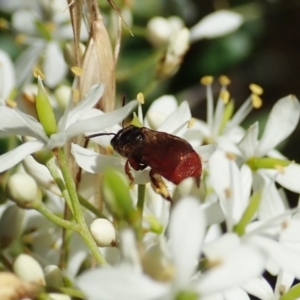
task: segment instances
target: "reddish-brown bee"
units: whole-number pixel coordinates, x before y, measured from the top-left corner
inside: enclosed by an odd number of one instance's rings
[[[186,178],[194,177],[199,188],[202,169],[202,165],[200,157],[186,140],[170,134],[149,129],[145,127],[139,127],[131,125],[120,130],[117,134],[110,133],[96,134],[87,137],[89,138],[101,135],[115,135],[111,141],[111,146],[121,155],[127,158],[125,166],[125,172],[132,183],[134,179],[130,171],[130,167],[137,171],[150,167],[151,169],[149,174],[151,183],[154,190],[166,199],[171,201],[171,197],[161,176],[173,183],[177,185]]]

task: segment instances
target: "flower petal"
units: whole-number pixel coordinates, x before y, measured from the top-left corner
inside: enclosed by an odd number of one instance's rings
[[[231,156],[231,155],[217,149],[212,155],[209,161],[210,177],[212,185],[220,200],[221,205],[226,218],[228,228],[229,232],[232,228],[240,219],[244,210],[247,205],[248,198],[243,198],[242,183],[241,178],[241,174],[236,163]]]
[[[243,283],[242,288],[250,294],[260,299],[272,299],[273,293],[273,292],[272,288],[268,282],[265,278],[260,276],[260,277],[255,278],[251,279],[244,284]]]
[[[203,276],[195,285],[196,290],[202,295],[205,295],[214,292],[221,291],[228,288],[231,288],[244,283],[253,278],[261,274],[264,268],[266,257],[261,250],[255,247],[247,245],[241,245],[223,257],[221,261],[219,260],[217,266],[203,274]]]
[[[250,126],[240,143],[238,145],[243,154],[245,159],[247,159],[254,156],[255,150],[255,148],[258,142],[257,140],[258,134],[258,122],[256,122],[251,126]]]
[[[293,275],[299,279],[300,277],[300,256],[299,252],[294,251],[285,246],[278,242],[272,239],[259,236],[254,236],[248,241],[259,247],[267,253],[268,257],[274,261],[280,268],[291,273]]]
[[[0,97],[2,97],[5,101],[9,96],[10,92],[11,92],[15,85],[15,78],[14,67],[12,62],[8,54],[0,49]]]
[[[105,169],[109,168],[113,168],[117,170],[123,171],[125,162],[121,157],[110,156],[99,154],[93,151],[84,148],[76,144],[72,144],[71,152],[74,156],[77,163],[82,169],[90,173],[102,173]]]
[[[40,140],[47,141],[48,139],[40,123],[35,119],[29,115],[23,113],[17,109],[13,109],[9,107],[5,106],[0,106],[0,121],[1,119],[0,127],[0,135],[1,137],[10,135],[14,134],[18,135],[35,137]]]
[[[97,103],[103,94],[104,88],[103,84],[99,84],[97,85],[93,85],[89,90],[86,96],[79,102],[77,106],[70,110],[70,112],[67,108],[59,122],[59,127],[62,131],[69,127],[69,126],[77,121],[83,115]]]
[[[300,105],[298,100],[294,95],[290,95],[279,100],[273,107],[270,114],[262,136],[260,141],[256,148],[255,155],[260,157],[266,154],[270,150],[277,146],[281,142],[289,136],[294,130],[298,123],[300,114]]]
[[[63,56],[62,50],[59,45],[57,41],[48,42],[44,53],[44,59],[43,70],[45,74],[45,81],[46,85],[52,88],[56,87],[63,79],[65,77],[68,68]]]
[[[123,107],[114,111],[99,116],[84,120],[74,123],[67,128],[65,132],[68,138],[70,138],[79,134],[86,133],[94,132],[98,132],[104,129],[112,126],[117,123],[120,123],[134,108],[138,103],[137,99],[128,103],[128,104]]]
[[[40,141],[36,140],[32,141],[27,142],[0,156],[0,173],[5,171],[11,168],[20,162],[26,157],[31,154],[37,151],[42,149],[44,147],[44,143]]]
[[[177,286],[182,287],[186,286],[197,264],[197,260],[199,256],[203,240],[206,227],[206,221],[203,212],[200,208],[199,202],[195,199],[191,197],[187,197],[179,202],[175,207],[171,214],[169,226],[170,245],[177,271]]]
[[[208,15],[204,18],[197,24],[191,28],[190,33],[190,38],[192,42],[196,41],[203,38],[214,38],[222,36],[230,33],[236,30],[243,22],[243,18],[240,14],[227,10],[220,10],[215,12]]]
[[[140,300],[163,299],[161,297],[166,294],[168,290],[168,285],[160,283],[153,280],[148,277],[133,271],[128,268],[122,268],[104,268],[91,270],[79,276],[77,280],[77,284],[79,287],[85,294],[89,300],[97,300],[101,299],[110,300],[121,299]]]
[[[187,128],[187,124],[190,120],[191,118],[191,114],[190,109],[188,103],[185,101],[180,104],[180,105],[175,112],[174,112],[167,117],[164,121],[158,128],[157,130],[181,136],[186,130]]]
[[[278,172],[278,173],[275,177],[275,181],[277,182],[285,188],[291,191],[296,193],[300,193],[300,186],[299,182],[300,174],[300,165],[295,163],[293,163],[283,169],[283,172]]]

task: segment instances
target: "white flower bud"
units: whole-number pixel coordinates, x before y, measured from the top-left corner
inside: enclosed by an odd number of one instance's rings
[[[8,207],[7,207],[5,211],[3,213],[0,220],[0,228],[6,230],[0,230],[0,248],[2,249],[8,246],[15,240],[19,237],[22,231],[23,227],[25,211],[17,206],[16,205],[12,205]]]
[[[55,91],[54,93],[58,104],[61,108],[65,109],[66,106],[69,101],[69,99],[71,92],[71,87],[66,85],[60,85]]]
[[[116,242],[116,232],[115,228],[111,222],[105,219],[103,219],[97,218],[99,219],[94,220],[91,225],[90,227],[91,233],[96,242],[99,247],[108,247],[115,246]]]
[[[71,297],[68,295],[56,293],[49,293],[48,295],[50,296],[52,300],[71,300]]]
[[[214,38],[226,35],[238,29],[243,22],[243,16],[235,12],[225,10],[221,10],[210,14],[201,20],[195,25],[190,29],[190,40],[193,42],[205,38]]]
[[[189,30],[186,28],[182,28],[180,31],[173,35],[171,39],[170,40],[169,45],[166,52],[164,57],[162,60],[160,65],[159,65],[157,73],[158,77],[167,77],[172,75],[176,72],[182,61],[182,59],[189,47]]]
[[[44,269],[46,284],[47,287],[55,288],[58,289],[63,286],[63,276],[61,271],[57,266],[53,265],[49,265]]]
[[[10,199],[17,203],[20,207],[27,208],[37,202],[40,202],[42,197],[41,192],[38,187],[35,180],[32,177],[25,173],[15,173],[7,180],[6,190]]]
[[[159,46],[167,44],[172,35],[176,33],[178,31],[184,26],[183,21],[179,18],[174,16],[167,19],[166,19],[162,17],[155,17],[150,20],[147,25],[147,36],[149,40],[153,45],[158,47]]]
[[[40,285],[45,285],[45,280],[42,268],[36,260],[30,256],[26,254],[20,254],[16,259],[13,265],[13,270],[16,275],[20,278],[28,282],[32,282],[37,284]]]

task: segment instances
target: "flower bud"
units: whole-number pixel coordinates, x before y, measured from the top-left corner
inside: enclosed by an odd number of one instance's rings
[[[66,108],[68,101],[69,103],[69,99],[71,92],[71,87],[66,85],[60,85],[54,92],[56,99],[57,102],[60,107],[60,108],[64,109]]]
[[[38,116],[41,123],[44,129],[45,133],[49,136],[57,132],[57,127],[55,118],[53,110],[45,90],[40,76],[38,76],[38,91],[36,99],[36,107]]]
[[[182,61],[182,59],[189,47],[189,31],[187,28],[183,28],[175,34],[171,38],[166,52],[159,64],[157,72],[157,76],[160,78],[163,78],[171,76],[176,73]]]
[[[74,43],[72,42],[68,42],[65,46],[63,50],[64,58],[66,62],[70,68],[77,65],[75,55]],[[81,42],[79,45],[80,53],[81,57],[82,57],[85,51],[86,47]]]
[[[51,300],[71,300],[71,297],[68,295],[56,293],[49,293],[48,295],[50,296]]]
[[[108,247],[115,246],[116,244],[116,232],[115,228],[111,222],[105,219],[97,218],[99,219],[94,220],[91,225],[90,228],[91,233],[94,239],[99,247]]]
[[[28,282],[32,282],[37,284],[40,285],[45,285],[45,280],[42,268],[36,260],[30,256],[26,254],[20,254],[16,259],[13,265],[13,270],[16,275],[20,278]]]
[[[5,272],[0,272],[0,299],[20,299],[20,295],[22,295],[22,299],[28,298],[32,299],[36,299],[36,297],[40,289],[40,287],[32,283],[26,282],[21,280],[15,275],[11,273]]]
[[[13,201],[19,206],[23,208],[30,208],[41,201],[42,195],[35,181],[32,177],[25,173],[15,173],[8,179],[6,187],[6,191],[9,198]]]
[[[0,228],[3,230],[0,230],[0,248],[3,249],[8,246],[19,237],[22,232],[24,220],[25,211],[17,206],[15,205],[11,205],[6,208],[1,217],[0,222]]]
[[[162,17],[155,17],[150,20],[147,25],[147,37],[152,44],[157,47],[167,44],[172,35],[176,33],[178,31],[184,26],[183,21],[179,18],[174,16],[167,19]]]
[[[49,265],[44,269],[46,284],[46,286],[49,287],[56,289],[58,289],[62,287],[64,283],[63,280],[63,276],[61,271],[57,266],[53,265]]]

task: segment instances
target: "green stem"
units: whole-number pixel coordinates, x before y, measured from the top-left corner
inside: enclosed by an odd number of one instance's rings
[[[46,165],[48,168],[60,191],[61,191],[62,195],[66,202],[68,206],[72,213],[73,215],[73,210],[72,203],[65,185],[61,177],[55,162],[55,157],[52,157],[46,164]]]
[[[88,210],[93,213],[99,218],[103,218],[107,219],[107,217],[92,204],[79,194],[78,196],[79,198],[80,204]]]
[[[73,179],[67,163],[63,149],[59,148],[54,150],[54,153],[58,161],[59,166],[60,166],[65,183],[69,196],[71,200],[73,209],[75,222],[80,225],[80,229],[79,233],[88,247],[92,253],[97,262],[101,265],[107,265],[107,263],[103,256],[99,250],[93,238],[85,221],[82,211],[80,203],[78,197],[74,181]]]
[[[138,197],[137,208],[139,212],[140,216],[140,225],[142,225],[142,220],[143,212],[145,197],[145,184],[139,184],[138,187]]]
[[[38,202],[40,203],[34,205],[32,208],[38,211],[49,220],[55,224],[63,228],[71,230],[78,232],[80,232],[80,228],[79,226],[75,224],[65,220],[52,213],[42,202]]]

